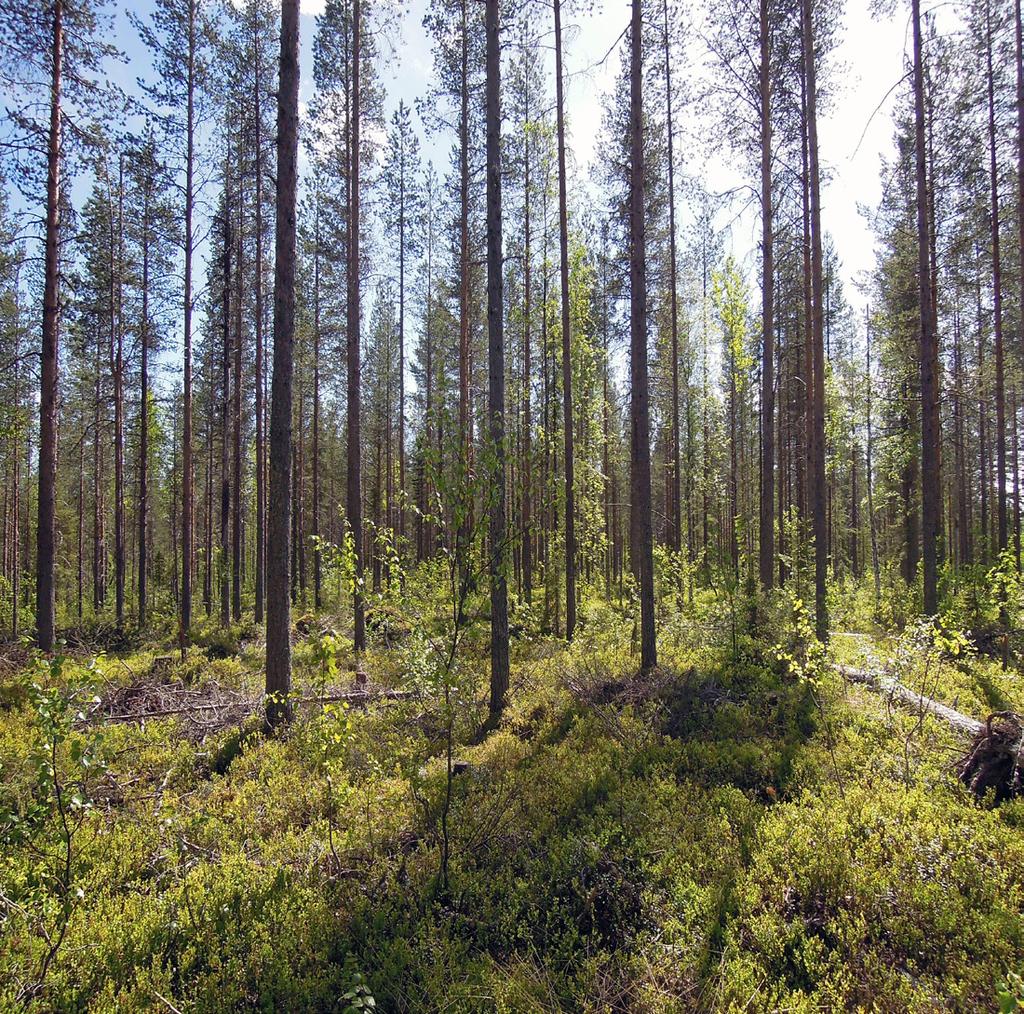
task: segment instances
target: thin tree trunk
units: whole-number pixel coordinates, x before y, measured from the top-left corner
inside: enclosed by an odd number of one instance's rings
[[[566,640],[571,641],[574,635],[576,620],[576,561],[573,410],[571,344],[571,326],[568,247],[563,77],[561,13],[561,0],[554,0],[554,16],[556,71],[556,110],[559,184],[559,226],[560,260],[564,452],[566,611]]]
[[[320,359],[321,312],[320,301],[320,196],[319,191],[316,196],[314,234],[314,316],[313,339],[313,396],[312,419],[312,485],[311,530],[313,545],[314,607],[318,612],[322,605],[322,556],[320,542],[321,485],[320,476]]]
[[[254,620],[260,626],[264,620],[266,557],[266,454],[264,424],[264,369],[263,308],[263,220],[262,166],[261,63],[254,34],[254,97],[255,129],[255,245],[254,297],[255,353],[254,373],[255,395],[255,458],[256,476],[255,563],[255,589]]]
[[[645,232],[643,106],[642,83],[642,33],[641,0],[633,0],[631,24],[630,110],[631,130],[630,213],[630,248],[631,396],[632,444],[631,495],[634,518],[633,530],[638,538],[637,553],[641,616],[641,671],[650,672],[657,664],[654,606],[653,543],[651,509],[650,434],[647,347],[646,239]]]
[[[296,211],[298,128],[299,61],[299,0],[282,0],[280,63],[277,122],[277,171],[274,309],[274,364],[272,386],[270,468],[270,499],[267,564],[267,642],[266,663],[267,723],[271,728],[291,717],[291,705],[288,697],[291,687],[290,606],[289,597],[290,497],[293,348],[295,324]]]
[[[806,127],[808,146],[811,242],[811,273],[813,308],[811,332],[813,365],[812,406],[812,448],[813,526],[815,545],[815,598],[816,632],[822,642],[828,638],[828,619],[826,597],[826,584],[828,564],[824,430],[824,365],[822,250],[820,211],[820,182],[816,109],[816,72],[811,0],[802,0],[803,39],[806,88]]]
[[[523,369],[523,438],[522,442],[523,464],[522,519],[522,575],[524,600],[528,606],[532,604],[533,572],[532,495],[532,440],[531,387],[532,371],[531,352],[532,297],[531,274],[531,136],[529,74],[524,76],[524,112],[525,120],[524,157],[524,306]]]
[[[138,526],[139,538],[138,587],[138,613],[140,629],[144,629],[147,623],[148,595],[148,556],[147,552],[149,459],[149,296],[151,183],[148,178],[143,181],[142,262],[142,279],[140,393],[139,480]],[[147,152],[152,153],[152,149],[147,148]]]
[[[360,322],[359,197],[360,139],[360,73],[361,51],[360,0],[353,0],[352,99],[350,142],[350,204],[348,222],[347,387],[348,423],[347,512],[354,543],[356,577],[353,594],[354,647],[357,673],[361,671],[361,655],[365,648],[365,620],[362,588],[363,562],[360,419],[361,405]]]
[[[775,465],[774,398],[774,258],[772,171],[771,68],[771,45],[769,19],[769,0],[759,0],[760,65],[759,74],[761,153],[762,258],[762,383],[760,525],[759,540],[759,564],[761,585],[767,590],[772,588],[774,577],[774,473]]]
[[[1008,547],[1006,460],[1005,382],[1002,301],[1002,277],[1000,243],[1000,216],[996,138],[993,59],[993,34],[990,4],[986,2],[986,51],[991,209],[990,223],[991,229],[993,291],[993,328],[995,352],[996,464],[997,521],[997,546],[999,553]]]
[[[922,461],[921,480],[924,611],[929,616],[938,612],[938,541],[940,533],[941,493],[939,465],[938,343],[935,325],[930,252],[929,218],[925,132],[924,70],[920,16],[920,0],[912,0],[914,63],[916,186],[918,258],[918,304],[919,309]]]
[[[232,234],[230,185],[227,178],[230,164],[226,160],[225,205],[223,223],[223,300],[220,421],[220,492],[218,572],[220,595],[220,620],[222,627],[230,623],[229,548],[229,523],[231,488],[229,476],[229,422],[231,399],[231,378],[230,369],[232,357],[230,318],[232,279]]]
[[[236,239],[235,294],[235,311],[232,416],[232,547],[231,575],[232,583],[232,617],[236,622],[241,620],[242,608],[242,540],[243,536],[242,515],[242,427],[241,408],[243,385],[243,288],[245,275],[244,258],[244,212],[242,147],[240,138],[239,157],[238,215],[238,234]]]
[[[46,202],[44,290],[40,386],[40,415],[38,499],[36,640],[41,652],[53,651],[55,631],[55,539],[59,318],[59,270],[61,111],[64,34],[63,26],[64,0],[55,0],[53,8],[50,102],[50,118],[47,155],[47,195]]]
[[[490,713],[496,717],[503,710],[509,683],[509,637],[506,568],[507,546],[505,487],[505,378],[504,371],[501,150],[499,0],[486,0],[486,75],[487,247],[489,378],[488,402],[493,460],[490,527],[491,666],[490,689]],[[557,12],[559,0],[555,0]]]
[[[460,205],[459,226],[459,342],[458,363],[459,385],[458,416],[461,462],[463,481],[468,484],[470,470],[471,444],[469,394],[470,377],[469,262],[469,157],[468,12],[468,0],[461,0],[461,58],[459,140]],[[470,548],[465,545],[471,525],[467,520],[457,534],[458,554],[468,554]]]
[[[183,657],[187,650],[192,617],[193,524],[194,516],[192,421],[192,287],[194,184],[195,97],[196,53],[198,45],[197,0],[188,0],[188,51],[186,55],[187,68],[186,155],[184,264],[184,375],[182,461],[182,553],[179,646]]]
[[[117,625],[122,626],[124,621],[125,575],[124,439],[123,346],[123,280],[124,258],[123,223],[123,153],[119,159],[119,169],[116,249],[113,234],[113,207],[111,202],[111,277],[112,299],[111,328],[111,368],[114,387],[114,539],[115,561],[115,613]]]
[[[868,507],[875,597],[875,607],[876,613],[880,606],[881,588],[880,565],[876,518],[873,495],[873,445],[872,400],[871,330],[870,307],[866,312],[866,411],[867,433],[866,468],[867,498]]]

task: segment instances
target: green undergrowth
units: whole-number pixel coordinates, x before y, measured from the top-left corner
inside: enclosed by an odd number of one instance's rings
[[[386,1011],[993,1011],[1024,965],[1024,803],[978,803],[959,786],[950,766],[964,744],[937,720],[910,715],[830,674],[797,680],[774,660],[771,633],[737,633],[735,606],[722,601],[666,610],[659,628],[662,669],[640,680],[628,610],[593,604],[572,647],[530,628],[513,641],[510,703],[497,730],[481,740],[487,682],[487,625],[481,612],[466,633],[450,712],[417,672],[419,639],[441,630],[441,618],[407,617],[376,638],[364,664],[372,685],[411,689],[414,697],[355,705],[318,699],[351,679],[351,645],[341,621],[301,614],[295,647],[297,719],[287,733],[268,738],[255,716],[202,732],[175,715],[139,723],[90,721],[91,701],[143,680],[197,692],[212,685],[244,695],[260,689],[262,646],[254,627],[204,625],[186,661],[160,643],[89,664],[84,654],[7,678],[0,713],[0,906],[0,1010],[125,1011],[348,1010],[369,998]],[[941,657],[926,674],[935,695],[977,716],[1022,702],[1018,680],[993,660]],[[898,644],[873,635],[835,638],[834,657],[851,664],[893,653]],[[59,684],[68,719],[57,746],[32,684]],[[455,767],[447,810],[446,716],[451,716]],[[70,846],[53,797],[56,782],[71,816]],[[40,985],[40,970],[61,926],[64,933]],[[439,863],[447,839],[447,876]]]

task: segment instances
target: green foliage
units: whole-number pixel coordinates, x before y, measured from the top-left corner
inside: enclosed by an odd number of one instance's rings
[[[265,737],[257,716],[201,735],[174,717],[98,727],[87,704],[97,692],[150,671],[154,651],[98,663],[34,660],[23,677],[24,693],[0,710],[0,797],[8,833],[0,863],[0,1009],[145,1011],[167,1002],[180,1010],[607,1010],[625,1002],[642,1011],[742,1009],[980,1010],[1020,1000],[1015,972],[1024,962],[1021,807],[978,807],[950,776],[947,759],[958,744],[939,722],[889,708],[867,690],[845,687],[831,671],[797,582],[756,599],[745,587],[702,588],[696,567],[666,554],[659,558],[661,669],[650,681],[637,679],[631,603],[585,599],[586,624],[572,646],[537,633],[538,618],[518,608],[524,633],[512,642],[512,693],[501,723],[481,737],[487,706],[487,592],[463,583],[450,520],[437,520],[452,552],[395,580],[386,603],[408,632],[386,649],[375,638],[364,660],[373,684],[405,691],[409,697],[351,702],[316,699],[345,681],[350,645],[344,613],[306,617],[295,645],[296,686],[307,700],[285,735]],[[909,626],[894,644],[869,639],[905,681],[976,715],[995,702],[1021,707],[1015,675],[970,650],[966,636],[947,620]],[[189,695],[215,684],[257,695],[263,674],[248,631],[236,629],[222,643],[244,652],[217,659],[198,649],[163,675]],[[64,843],[56,786],[71,814],[69,893],[57,873]],[[831,653],[853,662],[864,641],[836,636]],[[42,978],[40,970],[63,924],[63,939]],[[57,733],[57,764],[42,755]],[[464,594],[461,623],[448,596]]]

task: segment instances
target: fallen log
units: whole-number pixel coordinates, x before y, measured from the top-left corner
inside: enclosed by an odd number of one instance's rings
[[[104,714],[99,708],[89,714],[87,721],[111,723],[137,722],[168,717],[195,715],[212,712],[224,712],[241,711],[243,715],[253,712],[263,705],[263,698],[237,698],[202,704],[188,704],[176,707],[122,713]],[[294,698],[296,705],[339,703],[365,704],[380,700],[402,700],[413,699],[421,695],[413,691],[406,691],[383,688],[374,690],[368,688]]]
[[[845,665],[836,665],[836,671],[846,679],[869,687],[915,709],[920,713],[930,713],[944,720],[957,732],[972,737],[979,735],[985,729],[985,724],[902,684],[892,676],[880,671],[863,669]]]

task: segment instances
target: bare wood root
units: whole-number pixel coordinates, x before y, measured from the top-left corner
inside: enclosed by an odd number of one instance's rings
[[[990,716],[981,731],[975,738],[970,749],[957,766],[959,778],[976,796],[983,797],[989,790],[993,790],[997,803],[1024,795],[1024,717],[1012,712],[999,712]]]
[[[840,665],[835,668],[845,678],[869,687],[915,709],[919,714],[930,713],[946,721],[955,731],[971,738],[971,747],[956,765],[957,776],[976,796],[983,797],[991,790],[998,802],[1024,795],[1024,716],[1009,711],[994,713],[982,722],[908,688],[893,677],[881,672]]]

